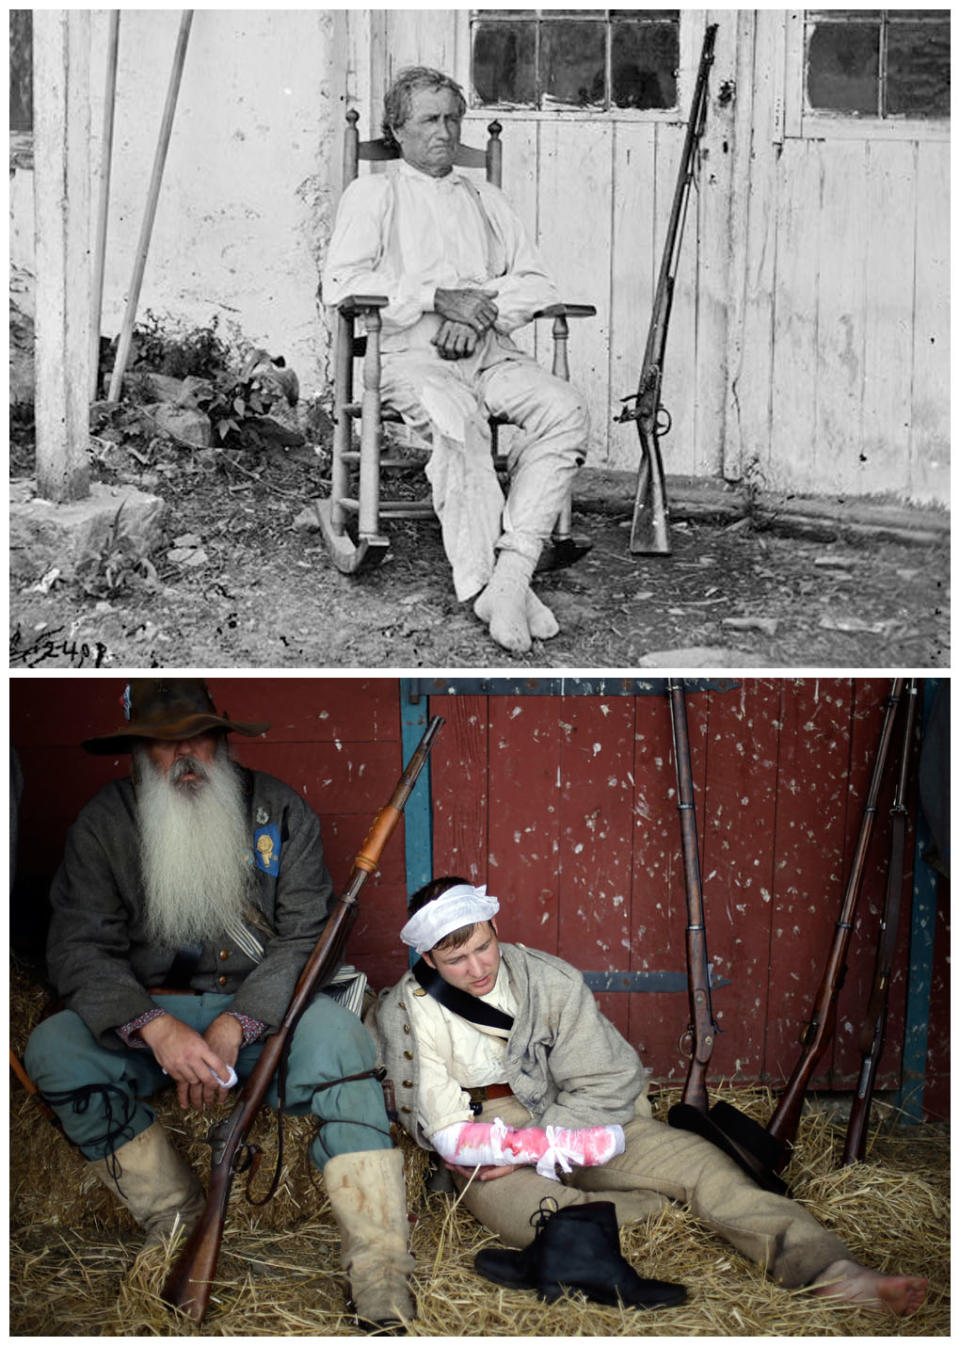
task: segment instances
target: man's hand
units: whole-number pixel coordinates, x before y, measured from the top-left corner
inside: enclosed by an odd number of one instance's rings
[[[448,360],[462,359],[472,354],[477,344],[477,336],[473,328],[464,323],[445,320],[431,340],[437,349],[441,358]]]
[[[474,288],[448,289],[439,288],[435,291],[434,302],[434,310],[443,318],[451,322],[465,324],[481,335],[494,325],[499,313],[497,306],[492,301],[495,297],[494,292]]]
[[[212,1070],[223,1080],[228,1077],[228,1066],[235,1062],[237,1051],[227,1061],[209,1040],[168,1012],[142,1026],[140,1035],[150,1048],[159,1065],[177,1084],[178,1101],[182,1109],[195,1108],[202,1110],[209,1104],[226,1101],[229,1091],[221,1087],[213,1077]],[[220,1016],[208,1030],[208,1035],[226,1016]],[[234,1020],[239,1041],[242,1031],[239,1021]]]
[[[449,1161],[445,1161],[445,1166],[450,1170],[468,1179],[472,1177],[479,1181],[486,1181],[506,1176],[519,1170],[522,1166],[513,1165],[501,1166],[481,1166],[476,1169],[455,1164]]]

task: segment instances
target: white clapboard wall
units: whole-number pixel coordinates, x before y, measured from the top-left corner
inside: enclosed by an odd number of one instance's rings
[[[720,24],[698,193],[687,219],[666,357],[663,399],[674,419],[663,449],[668,473],[751,481],[761,489],[880,497],[922,503],[949,501],[949,138],[943,123],[876,129],[866,125],[810,126],[801,113],[802,11],[683,11],[679,105],[685,118],[705,22]],[[593,464],[633,469],[639,457],[635,427],[615,422],[621,399],[636,387],[684,130],[678,114],[471,109],[464,137],[479,144],[493,115],[504,125],[504,185],[570,301],[595,303],[599,315],[575,326],[570,346],[574,377],[586,394],[592,421]],[[469,85],[469,10],[348,11],[347,100],[360,109],[362,134],[378,133],[379,99],[392,71],[416,62],[440,67]]]

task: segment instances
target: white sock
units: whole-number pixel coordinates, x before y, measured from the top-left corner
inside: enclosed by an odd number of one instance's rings
[[[535,565],[534,561],[513,550],[499,552],[492,579],[474,603],[474,611],[479,618],[488,624],[491,636],[499,644],[512,652],[525,653],[531,649],[531,632],[527,612],[527,599],[529,584]]]

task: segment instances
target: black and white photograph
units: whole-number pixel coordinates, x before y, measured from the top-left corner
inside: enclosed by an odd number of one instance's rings
[[[11,307],[12,358],[11,635],[14,667],[452,667],[949,666],[949,11],[722,10],[157,10],[12,12]]]
[[[14,1338],[672,1338],[949,1337],[951,1330],[951,966],[950,9],[536,9],[524,4],[488,8],[9,9],[9,442],[7,572],[9,1170],[7,1336]]]

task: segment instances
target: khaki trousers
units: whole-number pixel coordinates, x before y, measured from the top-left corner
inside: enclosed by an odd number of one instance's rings
[[[540,1177],[532,1167],[519,1168],[507,1176],[486,1182],[471,1181],[462,1202],[480,1222],[512,1247],[525,1247],[536,1234],[531,1221],[544,1197],[554,1198],[560,1207],[598,1200],[612,1200],[620,1223],[656,1214],[672,1200],[686,1203],[694,1215],[787,1288],[806,1285],[833,1261],[852,1256],[840,1239],[822,1227],[798,1202],[760,1189],[729,1157],[703,1138],[654,1120],[648,1099],[638,1099],[635,1119],[625,1126],[626,1151],[601,1167],[575,1169],[560,1182]],[[477,1120],[491,1122],[499,1116],[509,1125],[520,1127],[532,1124],[531,1114],[513,1097],[489,1101]],[[463,1189],[466,1181],[454,1175],[458,1188]]]

